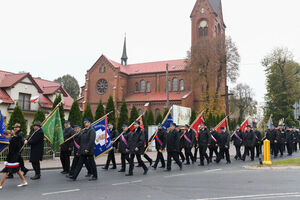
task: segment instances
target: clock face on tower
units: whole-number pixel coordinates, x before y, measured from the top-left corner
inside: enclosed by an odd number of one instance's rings
[[[97,86],[97,90],[98,94],[103,95],[106,91],[108,87],[108,82],[104,79],[100,79],[99,81],[98,79]]]

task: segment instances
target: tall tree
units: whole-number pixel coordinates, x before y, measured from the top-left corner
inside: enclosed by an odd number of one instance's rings
[[[117,125],[118,130],[121,134],[122,131],[122,128],[123,124],[128,124],[128,110],[127,105],[125,100],[124,99],[120,110],[120,116],[118,120],[118,127]]]
[[[97,107],[95,114],[95,120],[96,120],[104,116],[105,114],[105,110],[103,105],[102,100],[100,100]]]
[[[167,108],[165,108],[163,116],[163,120],[164,119],[169,111],[169,109]]]
[[[143,122],[144,126],[144,129],[147,130],[148,130],[148,111],[146,111],[142,117]]]
[[[93,116],[92,111],[90,105],[89,101],[88,103],[87,101],[87,105],[84,111],[83,118],[83,120],[87,119],[91,121],[92,123],[94,119]]]
[[[156,126],[158,123],[162,123],[163,119],[162,115],[159,113],[158,114],[156,118]]]
[[[138,112],[136,107],[134,106],[136,105],[133,105],[131,110],[130,115],[129,124],[133,123],[139,116],[138,117]]]
[[[192,109],[190,121],[190,125],[195,121],[197,116],[196,117],[196,113],[195,109]]]
[[[32,134],[34,132],[33,125],[34,122],[37,121],[43,122],[45,119],[45,114],[43,110],[39,109],[37,109],[39,110],[35,113],[33,122],[32,123],[30,129],[30,134]]]
[[[64,110],[63,103],[59,106],[59,108],[60,116],[62,124],[64,124],[65,120]],[[57,94],[53,104],[52,109],[53,110],[58,104],[59,103],[62,101],[62,97],[61,94],[58,94],[58,96]]]
[[[75,77],[72,76],[68,74],[53,80],[56,82],[60,83],[62,86],[68,93],[73,99],[77,99],[79,95],[80,91],[80,88],[78,82]]]
[[[265,96],[266,105],[265,108],[265,122],[271,114],[273,115],[272,119],[276,125],[280,119],[284,117],[285,122],[288,126],[292,126],[296,124],[296,120],[294,118],[294,110],[293,106],[295,102],[299,100],[300,96],[300,65],[293,60],[293,56],[291,52],[287,49],[281,48],[276,48],[272,53],[268,55],[263,59],[262,63],[265,69],[266,77],[267,81],[266,82],[267,92]]]
[[[149,109],[148,116],[148,121],[147,119],[148,125],[154,125],[154,121],[155,123],[154,119],[154,115],[151,109]]]
[[[21,127],[21,129],[24,133],[26,136],[27,132],[27,126],[26,121],[24,117],[24,115],[21,109],[18,104],[17,102],[16,105],[13,111],[9,120],[8,127],[9,130],[12,130],[14,125],[16,124],[14,123],[20,123]]]
[[[73,126],[75,125],[81,125],[82,121],[82,113],[81,113],[79,105],[77,100],[75,100],[72,105],[71,108],[68,119],[69,122],[70,120],[71,126],[75,127]]]
[[[110,96],[107,103],[105,113],[108,114],[109,112],[113,112],[109,114],[108,117],[108,121],[112,123],[115,123],[116,122],[115,111],[115,106],[114,101],[112,96]]]

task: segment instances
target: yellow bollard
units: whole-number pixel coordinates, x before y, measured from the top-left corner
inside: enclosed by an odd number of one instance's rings
[[[265,141],[264,139],[264,159],[263,164],[266,165],[272,165],[271,159],[270,146],[270,141],[266,139]]]

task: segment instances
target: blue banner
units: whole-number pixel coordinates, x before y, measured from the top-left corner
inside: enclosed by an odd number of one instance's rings
[[[7,148],[9,143],[9,139],[5,137],[3,133],[6,131],[6,127],[5,126],[3,117],[1,111],[0,112],[0,154]]]
[[[269,130],[272,124],[273,126],[273,122],[271,116],[267,125],[267,127]]]
[[[95,151],[94,155],[96,159],[97,158],[101,156],[103,154],[108,151],[112,148],[112,143],[108,127],[108,120],[106,115],[104,119],[94,125],[93,126],[94,129],[96,133],[95,146]]]
[[[173,124],[173,118],[171,113],[170,111],[167,117],[166,117],[164,122],[163,123],[162,122],[163,130],[167,130],[170,126],[172,122]]]

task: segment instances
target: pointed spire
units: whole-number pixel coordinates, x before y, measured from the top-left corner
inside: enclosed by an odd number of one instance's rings
[[[125,66],[127,65],[127,61],[128,57],[127,58],[126,44],[126,33],[125,35],[123,49],[123,51],[121,59],[121,64]]]

